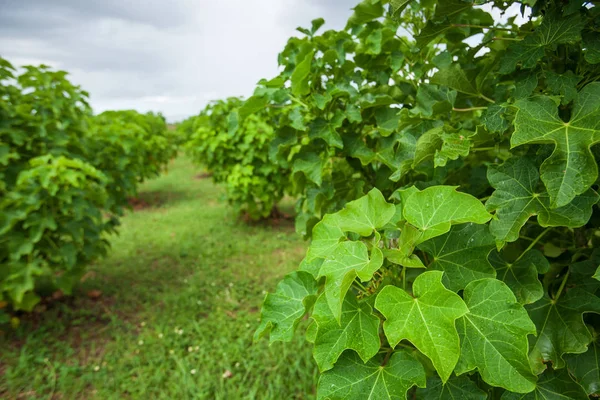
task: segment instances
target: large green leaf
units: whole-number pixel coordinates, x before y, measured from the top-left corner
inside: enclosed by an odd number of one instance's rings
[[[465,288],[463,296],[469,312],[458,321],[457,325],[461,341],[461,355],[456,370],[457,374],[462,374],[477,369],[485,382],[493,386],[502,387],[514,392],[525,393],[534,391],[536,378],[531,370],[528,359],[528,334],[536,335],[536,327],[529,317],[526,311],[517,301],[511,290],[502,282],[496,279],[488,278],[472,282]]]
[[[500,252],[494,252],[490,255],[489,260],[496,270],[497,278],[503,281],[511,288],[517,299],[522,304],[528,304],[533,303],[542,298],[544,293],[541,281],[539,280],[538,275],[548,272],[550,265],[548,261],[541,252],[533,249],[524,254],[522,257],[511,263],[505,260]]]
[[[292,168],[293,172],[301,172],[311,181],[320,186],[322,182],[322,172],[324,161],[318,154],[314,153],[302,153],[295,159]]]
[[[379,327],[380,319],[372,313],[372,307],[365,302],[359,303],[353,293],[348,293],[343,304],[341,321],[337,322],[329,307],[325,295],[320,295],[315,304],[312,316],[316,324],[317,332],[313,341],[314,345],[313,356],[321,372],[332,368],[341,354],[347,349],[355,350],[364,362],[376,355],[380,348]]]
[[[444,384],[439,377],[435,376],[428,379],[427,382],[426,389],[418,388],[416,392],[416,400],[445,400],[449,399],[464,400],[486,400],[488,397],[487,393],[482,390],[472,381],[465,375],[457,376],[453,376]]]
[[[588,344],[592,342],[592,337],[583,320],[583,313],[591,312],[600,313],[600,298],[582,289],[575,288],[569,290],[564,294],[557,301],[547,296],[544,297],[537,302],[526,307],[532,320],[536,324],[538,335],[536,339],[531,341],[532,347],[529,358],[534,371],[539,374],[547,367],[542,363],[550,361],[555,369],[564,368],[565,364],[562,356],[566,353],[584,353],[587,349]]]
[[[358,25],[362,25],[375,19],[381,17],[384,13],[384,9],[383,5],[380,0],[364,0],[353,8],[354,12],[348,21],[348,27]]]
[[[413,286],[413,296],[396,286],[387,286],[377,295],[375,307],[385,316],[384,331],[391,346],[395,346],[402,340],[406,339],[413,343],[423,354],[430,358],[443,381],[447,381],[457,363],[460,353],[459,338],[454,321],[468,312],[468,308],[459,296],[445,288],[441,282],[443,273],[439,271],[428,271],[418,276],[415,280]]]
[[[455,63],[445,68],[440,69],[430,80],[431,83],[448,87],[463,93],[474,96],[480,96],[480,94],[474,86],[473,84],[473,80],[468,78],[460,64]]]
[[[517,110],[515,121],[515,131],[511,137],[511,147],[532,143],[555,144],[555,149],[551,156],[544,161],[540,170],[542,179],[550,196],[550,207],[555,208],[567,205],[577,196],[587,191],[596,180],[598,176],[598,168],[597,163],[590,149],[593,144],[600,142],[600,82],[595,82],[588,85],[580,92],[575,100],[571,117],[569,121],[565,122],[560,118],[557,106],[551,98],[543,96],[520,100],[515,103]]]
[[[597,338],[589,345],[587,352],[580,354],[570,354],[565,357],[569,372],[573,375],[586,391],[588,395],[598,397],[600,394],[600,350],[598,347]]]
[[[506,74],[513,72],[519,63],[523,69],[530,69],[536,66],[538,61],[545,55],[546,49],[558,44],[574,42],[580,39],[583,26],[579,13],[576,13],[567,18],[553,14],[544,18],[542,23],[533,34],[528,35],[524,40],[515,43],[509,47],[506,53],[501,59],[499,73]]]
[[[487,225],[464,224],[453,227],[448,233],[420,244],[418,248],[429,254],[433,260],[429,265],[430,269],[440,270],[445,272],[443,280],[444,285],[453,291],[464,289],[466,285],[475,280],[496,276],[495,270],[488,261],[487,256],[495,246],[494,238],[489,232]]]
[[[309,80],[311,67],[314,55],[314,51],[310,51],[312,52],[307,53],[302,61],[299,62],[291,76],[291,84],[292,94],[296,96],[300,96],[308,94],[310,91]]]
[[[312,241],[307,254],[307,261],[311,261],[316,258],[323,258],[331,254],[345,236],[343,231],[339,228],[338,217],[336,214],[327,214],[321,221],[314,226],[312,234]]]
[[[434,186],[421,191],[415,192],[409,196],[404,205],[404,216],[407,221],[427,234],[428,230],[435,232],[436,236],[448,232],[453,224],[460,224],[470,222],[478,224],[482,224],[488,221],[492,217],[486,210],[483,204],[477,198],[465,193],[457,192],[455,187],[447,186]]]
[[[489,167],[487,175],[490,185],[496,189],[486,204],[488,211],[496,211],[496,217],[490,224],[490,230],[497,240],[511,242],[518,239],[520,230],[530,217],[537,215],[539,224],[543,226],[558,226],[579,227],[585,225],[591,216],[593,206],[598,200],[598,196],[593,190],[589,190],[585,194],[574,199],[572,203],[556,209],[550,208],[550,200],[547,193],[539,185],[539,175],[534,165],[524,157],[510,159],[500,166]]]
[[[383,256],[381,250],[377,247],[373,247],[370,258],[367,247],[363,242],[357,241],[347,241],[339,244],[328,257],[324,261],[319,272],[319,277],[326,277],[326,282],[324,292],[328,303],[335,318],[339,323],[342,312],[342,304],[348,290],[357,277],[364,282],[370,280],[375,272],[382,266],[383,260]]]
[[[261,314],[261,322],[254,335],[254,339],[256,340],[265,335],[270,333],[270,342],[281,341],[290,341],[293,337],[297,324],[306,313],[314,300],[317,292],[317,284],[313,276],[307,272],[299,271],[288,275],[277,285],[276,292],[267,294],[263,303]]]
[[[346,352],[336,364],[335,368],[324,373],[319,380],[318,389],[318,399],[329,400],[406,400],[406,392],[413,386],[425,387],[426,381],[425,372],[422,365],[406,351],[402,350],[394,352],[387,363],[383,366],[383,357],[377,357],[364,364],[357,355],[351,352]]]
[[[384,227],[394,215],[396,211],[396,207],[392,204],[386,202],[384,197],[378,189],[374,188],[366,195],[357,200],[350,202],[345,205],[344,209],[338,212],[338,225],[342,231],[354,232],[364,236],[369,236],[376,230]]]
[[[543,374],[540,378],[533,393],[521,394],[506,392],[502,395],[501,400],[587,400],[588,397],[582,387],[573,381],[566,370],[564,369],[558,371],[550,370]]]

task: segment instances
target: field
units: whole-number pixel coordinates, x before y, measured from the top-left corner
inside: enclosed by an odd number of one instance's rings
[[[266,339],[254,345],[252,340],[265,290],[273,291],[278,280],[296,267],[303,256],[306,246],[287,221],[269,225],[249,225],[238,220],[223,198],[222,188],[213,184],[185,158],[177,158],[169,167],[169,172],[143,185],[136,211],[124,217],[119,237],[114,237],[109,257],[91,267],[73,296],[43,302],[33,315],[24,317],[16,331],[4,332],[0,338],[0,397],[12,399],[115,399],[119,398],[188,399],[272,399],[311,398],[315,390],[316,371],[311,358],[309,346],[303,345],[300,332],[293,344],[268,346]]]

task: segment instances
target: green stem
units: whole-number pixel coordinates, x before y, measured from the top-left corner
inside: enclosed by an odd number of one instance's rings
[[[485,110],[488,108],[486,107],[472,107],[470,108],[453,108],[453,111],[460,112],[467,112],[479,110]]]
[[[543,236],[551,230],[551,228],[547,228],[537,236],[530,244],[521,254],[513,263],[517,263],[526,253],[532,249]]]
[[[300,100],[295,97],[291,95],[290,94],[290,99],[294,102],[300,105],[301,105],[306,108],[309,109],[309,106]]]
[[[491,103],[495,103],[495,101],[482,94],[481,93],[479,97]]]
[[[403,266],[402,269],[401,276],[403,288],[406,292],[406,267]]]
[[[451,24],[452,27],[468,27],[475,28],[492,30],[496,30],[512,32],[519,32],[509,28],[493,27],[480,25],[466,24]]]
[[[508,41],[521,41],[524,39],[520,38],[515,38],[497,37],[493,37],[492,41],[493,40]]]
[[[470,152],[483,151],[489,151],[498,149],[494,146],[495,147],[490,147],[474,148],[470,149]]]
[[[563,278],[563,279],[559,288],[553,300],[555,304],[557,302],[565,286],[567,281],[570,274],[570,271],[567,271],[567,272]]]

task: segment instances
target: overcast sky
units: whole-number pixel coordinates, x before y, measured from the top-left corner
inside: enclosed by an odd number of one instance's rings
[[[0,54],[16,66],[43,63],[69,72],[71,80],[90,92],[92,105],[97,112],[109,109],[135,108],[141,111],[154,110],[163,112],[169,120],[175,121],[196,113],[210,100],[232,96],[250,96],[259,78],[277,75],[277,55],[298,26],[309,26],[312,19],[322,17],[326,19],[326,28],[342,28],[351,13],[351,9],[359,0],[0,0]]]

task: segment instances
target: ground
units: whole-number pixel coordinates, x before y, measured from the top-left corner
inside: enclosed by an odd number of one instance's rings
[[[252,336],[258,323],[260,306],[266,291],[272,291],[281,277],[296,268],[307,247],[290,226],[262,224],[249,225],[237,219],[223,198],[223,191],[184,158],[179,158],[171,164],[166,174],[142,185],[137,210],[124,217],[119,237],[112,238],[112,250],[109,256],[91,267],[74,295],[47,299],[33,315],[23,316],[17,329],[4,328],[0,336],[0,398],[21,399],[306,399],[314,398],[316,373],[309,347],[298,334],[293,343],[268,345],[265,339],[253,345]]]

